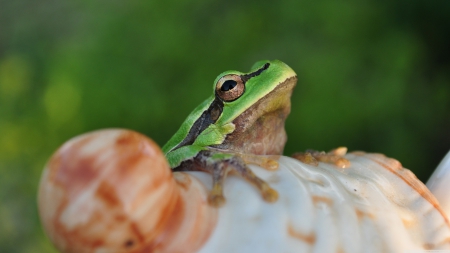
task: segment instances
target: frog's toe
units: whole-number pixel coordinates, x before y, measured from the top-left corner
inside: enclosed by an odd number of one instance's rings
[[[348,150],[347,147],[339,147],[337,148],[332,150],[327,153],[330,154],[331,154],[339,156],[345,156]]]
[[[219,207],[224,205],[226,201],[224,196],[223,193],[223,183],[226,177],[228,171],[227,166],[223,166],[223,164],[219,164],[218,166],[215,166],[215,171],[214,169],[212,173],[213,175],[213,187],[208,197],[208,203],[213,206],[215,207]]]
[[[316,158],[318,161],[332,164],[340,168],[348,168],[350,165],[350,161],[348,160],[342,156],[333,154],[334,153],[325,153],[327,154],[322,154],[316,157]]]
[[[307,152],[303,153],[301,152],[297,152],[292,155],[293,158],[298,160],[304,163],[314,166],[318,166],[318,162],[316,158],[312,155],[312,153]]]
[[[263,191],[262,192],[263,199],[268,202],[274,202],[278,200],[278,192],[274,189],[268,186],[267,185],[267,189]]]
[[[208,197],[208,202],[211,206],[216,207],[220,207],[224,205],[226,201],[224,196],[221,194],[215,194],[211,192]]]
[[[251,160],[248,162],[243,158],[241,154],[235,154],[231,156],[228,154],[214,153],[219,155],[214,156],[207,152],[204,152],[199,155],[198,159],[206,161],[204,165],[196,168],[203,171],[208,172],[212,174],[213,187],[208,197],[208,203],[212,206],[219,207],[225,204],[226,200],[223,194],[224,183],[229,173],[236,174],[252,184],[255,185],[265,201],[270,202],[275,202],[278,198],[278,192],[269,186],[270,185],[258,177],[253,172],[247,165],[247,163],[255,164],[255,163],[259,165],[264,164],[273,170],[278,168],[278,162],[270,157],[259,157],[252,155],[243,155],[243,156]],[[214,158],[219,158],[217,157],[223,158],[215,160]]]
[[[279,164],[278,161],[268,158],[267,158],[262,161],[264,162],[260,164],[260,167],[262,167],[266,169],[267,170],[277,170],[279,168]]]
[[[278,192],[269,186],[269,184],[255,175],[247,166],[238,166],[235,171],[241,176],[248,181],[256,186],[260,192],[264,200],[268,202],[275,202],[278,198]]]
[[[336,165],[338,167],[342,168],[346,168],[350,167],[350,161],[345,158],[341,157],[337,159],[334,163],[334,165]]]
[[[292,155],[292,157],[303,162],[314,166],[318,166],[318,162],[322,162],[332,164],[340,168],[346,168],[350,167],[350,161],[343,156],[347,153],[347,147],[339,147],[339,148],[332,150],[328,153],[316,151],[309,150],[304,153],[299,152]]]
[[[279,166],[279,164],[277,160],[279,159],[279,156],[264,156],[248,154],[236,154],[247,164],[253,164],[263,168],[270,171],[277,170]]]

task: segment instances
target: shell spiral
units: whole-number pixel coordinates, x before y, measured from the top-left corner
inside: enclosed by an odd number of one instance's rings
[[[56,151],[47,164],[42,175],[38,197],[40,216],[45,229],[51,240],[60,251],[65,253],[104,252],[224,252],[403,252],[427,249],[437,249],[450,250],[450,223],[444,210],[427,187],[397,161],[383,155],[355,152],[345,155],[351,164],[347,169],[324,163],[312,166],[284,156],[279,159],[279,170],[269,171],[254,165],[248,165],[256,175],[270,184],[279,194],[279,199],[274,203],[265,202],[255,187],[241,178],[231,175],[224,182],[225,205],[218,209],[210,207],[207,203],[207,194],[211,189],[211,175],[201,172],[172,173],[163,154],[154,142],[141,134],[127,130],[114,129],[98,131],[79,136],[69,141]]]
[[[42,175],[38,197],[39,211],[43,225],[48,235],[58,249],[63,252],[191,252],[197,250],[206,241],[215,225],[217,218],[217,210],[208,206],[206,199],[206,191],[201,183],[183,173],[172,173],[160,149],[153,141],[138,133],[127,130],[113,129],[98,131],[82,135],[67,142],[51,157]]]

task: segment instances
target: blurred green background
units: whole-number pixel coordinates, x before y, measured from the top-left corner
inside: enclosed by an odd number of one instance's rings
[[[292,112],[286,126],[289,138],[285,154],[307,149],[327,150],[346,145],[349,149],[383,153],[399,160],[424,182],[450,147],[450,1],[402,0],[392,1],[388,0],[246,1],[112,1],[0,0],[0,252],[55,252],[41,229],[36,208],[36,191],[41,171],[46,161],[59,146],[71,137],[96,129],[116,127],[132,129],[148,135],[161,145],[173,134],[190,111],[212,93],[214,78],[223,71],[231,69],[247,71],[255,61],[263,59],[281,59],[298,72],[299,82],[292,99]]]

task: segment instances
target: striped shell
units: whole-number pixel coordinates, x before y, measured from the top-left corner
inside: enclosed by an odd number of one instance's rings
[[[211,176],[202,172],[176,173],[171,172],[163,155],[155,143],[143,135],[127,130],[102,130],[77,137],[64,144],[51,158],[42,175],[38,197],[40,214],[45,230],[56,247],[63,252],[257,252],[400,252],[417,249],[450,249],[450,224],[436,199],[422,183],[408,170],[403,168],[399,162],[381,155],[356,152],[346,155],[352,166],[342,169],[329,164],[320,163],[316,168],[287,157],[280,157],[278,170],[271,172],[250,164],[253,171],[279,192],[279,200],[274,203],[264,202],[259,193],[254,187],[242,179],[231,175],[227,179],[224,186],[227,203],[219,209],[211,207],[206,203],[207,194],[211,187]]]

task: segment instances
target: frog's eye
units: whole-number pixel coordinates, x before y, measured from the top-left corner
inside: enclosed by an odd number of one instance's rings
[[[241,96],[244,93],[245,89],[245,85],[243,81],[239,75],[227,75],[221,78],[220,78],[216,85],[216,95],[222,100],[226,102],[230,102],[235,100]]]

